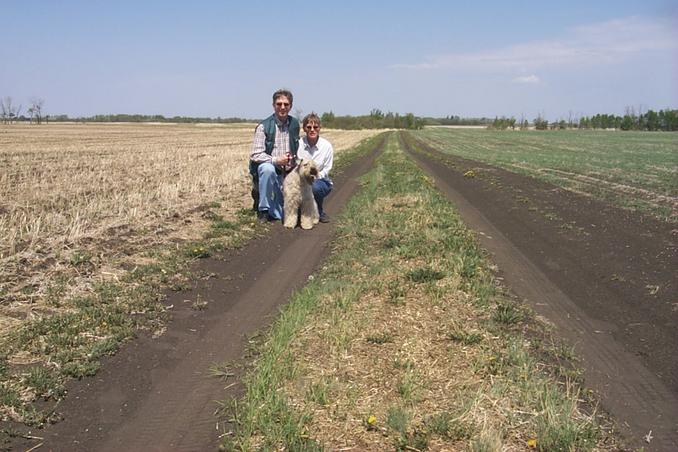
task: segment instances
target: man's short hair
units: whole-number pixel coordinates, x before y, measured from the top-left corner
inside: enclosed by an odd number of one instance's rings
[[[284,89],[278,89],[273,95],[273,103],[275,103],[279,97],[284,96],[289,100],[290,104],[294,103],[293,102],[293,95],[290,90]]]
[[[319,126],[321,126],[321,122],[320,117],[314,112],[309,113],[311,114],[306,115],[303,119],[302,123],[304,128],[310,123],[315,123]]]

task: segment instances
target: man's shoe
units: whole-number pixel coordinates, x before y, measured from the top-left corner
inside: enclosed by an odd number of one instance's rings
[[[319,222],[324,223],[329,223],[330,221],[330,219],[328,215],[324,212],[319,216]]]
[[[258,211],[257,214],[257,221],[262,224],[267,222],[268,220],[268,211]]]

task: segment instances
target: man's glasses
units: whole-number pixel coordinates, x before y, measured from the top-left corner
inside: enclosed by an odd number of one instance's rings
[[[320,126],[318,125],[307,125],[306,128],[308,130],[319,130],[320,128]]]
[[[280,102],[276,102],[275,106],[276,105],[278,107],[289,107],[290,105],[290,103]]]

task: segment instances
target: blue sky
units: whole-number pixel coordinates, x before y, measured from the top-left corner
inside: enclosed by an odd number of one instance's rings
[[[0,47],[0,96],[12,96],[15,102],[26,104],[31,97],[43,97],[47,114],[85,115],[123,113],[261,118],[271,113],[271,93],[281,86],[294,91],[294,107],[303,113],[333,111],[337,114],[364,114],[374,109],[427,116],[512,116],[532,119],[540,113],[551,119],[604,112],[622,114],[627,106],[646,109],[678,108],[678,2],[665,0],[569,1],[562,2],[502,1],[466,2],[436,1],[369,3],[350,0],[328,4],[320,2],[138,1],[0,1],[0,14],[4,39]]]

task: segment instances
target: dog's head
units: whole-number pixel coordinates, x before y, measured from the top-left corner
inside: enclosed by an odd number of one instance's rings
[[[317,179],[318,175],[318,171],[314,161],[310,159],[302,159],[298,162],[297,167],[301,178],[307,181],[307,183],[311,184]]]

